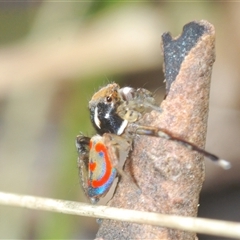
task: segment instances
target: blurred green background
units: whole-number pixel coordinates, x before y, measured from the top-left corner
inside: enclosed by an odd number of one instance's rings
[[[169,30],[175,38],[180,34],[184,25],[190,21],[205,19],[214,25],[216,30],[216,48],[217,60],[214,66],[212,81],[208,133],[206,149],[231,161],[233,166],[232,170],[224,171],[206,160],[206,179],[199,208],[200,216],[204,217],[240,221],[239,199],[240,195],[239,173],[240,139],[240,65],[240,3],[206,1],[186,3],[180,2],[126,2],[110,1],[56,2],[40,1],[12,2],[0,2],[0,167],[0,191],[77,201],[87,201],[83,194],[79,183],[77,165],[77,155],[75,147],[75,137],[80,131],[89,136],[95,133],[90,123],[87,107],[92,94],[106,83],[114,81],[124,86],[144,87],[154,91],[160,103],[164,95],[164,88],[162,68],[161,35]],[[0,239],[93,239],[98,226],[95,219],[12,207],[0,206]],[[200,236],[200,239],[222,239],[212,237]]]

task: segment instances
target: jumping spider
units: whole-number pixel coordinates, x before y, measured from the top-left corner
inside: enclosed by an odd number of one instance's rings
[[[129,87],[120,88],[118,84],[112,83],[102,88],[97,92],[93,96],[89,103],[90,117],[93,125],[98,133],[91,138],[79,134],[76,139],[76,145],[78,153],[78,165],[80,176],[82,186],[86,195],[92,203],[97,203],[101,197],[105,196],[109,190],[114,180],[118,173],[122,176],[126,176],[119,164],[119,155],[120,151],[124,151],[128,154],[132,147],[133,138],[137,135],[145,135],[159,137],[177,142],[190,150],[198,152],[219,164],[222,168],[227,169],[231,166],[229,162],[210,153],[164,129],[148,126],[143,126],[139,125],[139,121],[146,112],[150,109],[161,110],[156,104],[151,92],[143,88],[136,89]]]

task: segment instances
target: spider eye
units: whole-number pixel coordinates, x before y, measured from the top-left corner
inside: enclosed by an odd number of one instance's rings
[[[107,102],[112,102],[112,97],[108,96],[106,98]]]

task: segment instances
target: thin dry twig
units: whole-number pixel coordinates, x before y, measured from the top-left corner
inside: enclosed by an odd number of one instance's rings
[[[185,217],[169,215],[132,210],[122,209],[105,206],[99,206],[76,202],[55,199],[36,197],[34,196],[14,194],[10,193],[0,192],[0,204],[2,205],[22,207],[31,209],[42,210],[61,213],[68,214],[85,216],[97,218],[112,219],[119,221],[124,221],[141,224],[147,224],[178,229],[212,235],[222,236],[234,238],[240,238],[240,223],[231,222],[216,220],[212,220],[200,218]]]

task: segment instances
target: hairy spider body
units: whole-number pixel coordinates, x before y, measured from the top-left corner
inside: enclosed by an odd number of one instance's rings
[[[231,167],[230,163],[210,153],[164,129],[150,126],[141,126],[138,122],[149,109],[161,110],[156,104],[154,99],[152,93],[147,90],[142,88],[136,89],[128,87],[121,88],[115,82],[102,88],[96,93],[93,96],[89,103],[90,117],[91,121],[97,132],[97,134],[90,139],[82,135],[77,136],[76,145],[78,152],[78,164],[81,182],[85,193],[92,203],[95,203],[108,192],[118,172],[122,177],[127,177],[119,163],[119,156],[121,151],[125,151],[128,154],[132,147],[132,142],[136,134],[141,135],[145,135],[164,138],[173,141],[177,142],[190,150],[195,151],[218,163],[222,168],[227,169]]]

